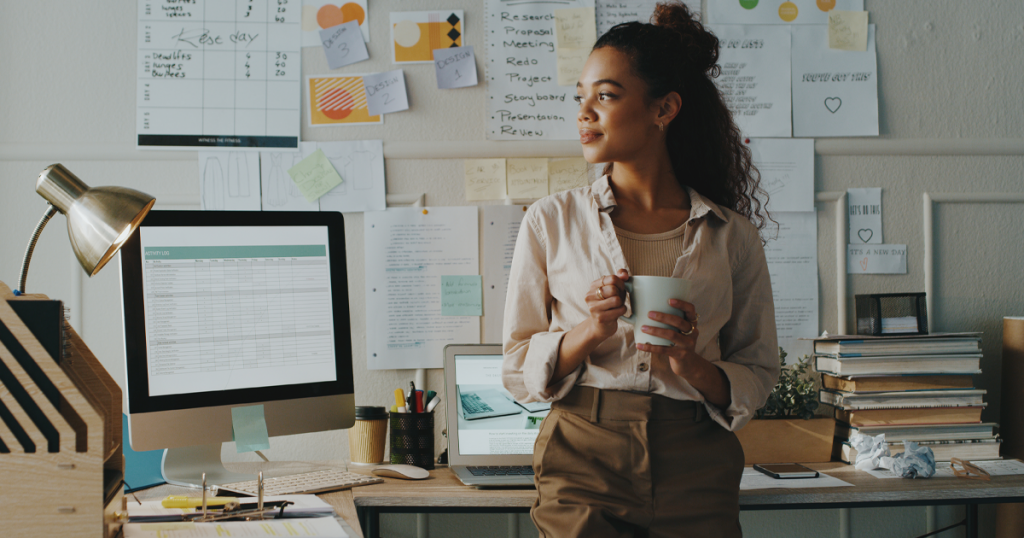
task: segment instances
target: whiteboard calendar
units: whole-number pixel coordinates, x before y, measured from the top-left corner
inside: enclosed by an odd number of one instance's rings
[[[144,149],[227,149],[298,148],[300,124],[301,0],[195,0],[188,2],[172,0],[139,0],[137,107],[137,146]]]

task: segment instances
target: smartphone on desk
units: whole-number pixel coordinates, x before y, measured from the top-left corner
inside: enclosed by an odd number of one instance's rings
[[[819,474],[818,472],[799,464],[793,463],[784,463],[780,464],[754,464],[753,468],[758,471],[777,479],[817,478]]]

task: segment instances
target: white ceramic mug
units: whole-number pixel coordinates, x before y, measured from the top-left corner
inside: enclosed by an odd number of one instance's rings
[[[620,319],[634,325],[635,342],[664,346],[673,346],[674,342],[648,334],[641,331],[644,325],[669,329],[678,331],[677,328],[649,319],[649,313],[653,311],[684,317],[683,311],[672,307],[668,304],[669,299],[688,301],[691,284],[689,280],[680,278],[649,276],[632,276],[625,284],[628,292],[632,313],[631,317],[622,316]]]

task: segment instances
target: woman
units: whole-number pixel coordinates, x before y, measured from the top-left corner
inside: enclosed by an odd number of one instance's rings
[[[742,448],[732,431],[744,425],[767,398],[779,375],[772,292],[759,231],[764,225],[754,193],[759,190],[757,173],[712,77],[717,76],[718,41],[680,4],[658,5],[651,24],[629,23],[616,26],[597,41],[577,85],[579,139],[588,162],[607,162],[606,175],[590,186],[550,196],[535,203],[525,216],[514,252],[505,313],[503,383],[520,402],[554,402],[536,440],[534,458],[538,499],[531,513],[542,536],[739,536],[738,493],[743,464]],[[673,341],[673,347],[634,343],[633,327],[617,318],[627,313],[624,282],[632,275],[659,275],[690,279],[692,302],[666,300],[666,305],[684,312],[683,316],[652,312],[651,317],[676,329],[644,328],[646,333]]]

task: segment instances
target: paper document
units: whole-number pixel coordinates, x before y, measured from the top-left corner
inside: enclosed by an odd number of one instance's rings
[[[815,478],[789,479],[777,479],[750,468],[744,468],[740,486],[740,490],[767,489],[778,488],[791,489],[854,486],[852,484],[823,473],[819,473],[819,477]]]
[[[151,149],[226,149],[297,148],[299,143],[300,83],[300,2],[286,5],[265,2],[246,10],[232,3],[207,0],[154,5],[150,0],[136,2],[138,15],[136,119],[137,147]]]
[[[576,122],[578,108],[573,99],[575,92],[575,82],[568,86],[558,86],[558,52],[556,30],[555,10],[594,8],[594,0],[540,0],[528,2],[510,2],[503,0],[484,0],[485,9],[486,71],[487,93],[486,136],[492,140],[526,140],[549,139],[573,140],[579,137]]]
[[[867,51],[859,52],[830,49],[828,45],[828,27],[824,25],[792,26],[792,73],[793,137],[877,136],[879,132],[877,62],[875,50],[875,25],[869,25]]]
[[[502,343],[503,314],[505,307],[510,268],[515,245],[521,224],[526,212],[526,206],[518,205],[487,205],[482,207],[483,219],[482,229],[483,239],[484,326],[484,343]]]
[[[310,518],[252,521],[235,521],[202,523],[180,522],[126,523],[123,527],[124,538],[214,538],[226,536],[243,537],[258,537],[305,536],[327,538],[347,538],[348,535],[333,517]]]
[[[321,210],[345,212],[383,211],[386,207],[386,191],[384,171],[383,144],[381,140],[358,140],[339,142],[302,142],[305,152],[308,144],[320,149],[345,181],[322,196],[319,201]]]
[[[800,24],[823,25],[827,24],[829,11],[833,9],[842,10],[859,11],[864,9],[864,0],[707,0],[707,21],[714,24]]]
[[[649,23],[658,0],[595,0],[596,14],[597,36],[601,36],[614,26],[621,23],[637,21],[644,23]],[[699,20],[701,9],[701,0],[685,0],[681,3],[686,4]]]
[[[790,42],[791,36],[788,28],[777,26],[765,26],[719,25],[708,27],[720,39],[720,53],[718,62],[722,69],[721,75],[715,80],[742,134],[749,137],[790,137],[792,133],[791,112]]]
[[[881,200],[882,188],[847,188],[849,216],[849,244],[883,244],[882,221],[882,205]]]
[[[814,211],[814,141],[810,139],[791,139],[751,138],[749,144],[752,155],[752,161],[760,173],[761,186],[768,196],[767,207],[770,212],[803,212]]]
[[[263,211],[320,211],[319,200],[308,202],[299,190],[297,186],[286,171],[299,163],[306,155],[300,152],[260,152],[259,155]],[[303,147],[316,147],[309,143],[302,143]]]
[[[392,208],[385,211],[367,212],[364,217],[365,255],[367,369],[439,368],[443,366],[443,347],[450,343],[480,343],[480,321],[478,317],[442,316],[441,277],[447,275],[479,275],[478,228],[478,212],[476,207],[437,207],[433,208]]]
[[[294,514],[333,514],[334,510],[330,505],[315,495],[303,495],[271,496],[264,496],[265,503],[272,503],[282,501],[289,501],[293,503],[286,508],[286,512]],[[179,516],[186,513],[192,513],[196,511],[201,511],[201,508],[164,508],[160,499],[150,501],[142,501],[141,505],[135,502],[128,503],[128,514],[130,518],[137,518],[171,516]],[[239,501],[244,503],[255,502],[255,498],[249,497]]]
[[[805,354],[811,354],[813,350],[812,342],[801,338],[812,338],[818,334],[818,312],[819,298],[818,293],[816,212],[773,212],[772,216],[779,224],[778,238],[769,240],[764,249],[767,260],[773,294],[778,344],[788,353],[787,364],[794,364]]]
[[[199,162],[201,205],[202,210],[260,210],[260,158],[257,152],[232,151],[228,152],[199,151]]]

